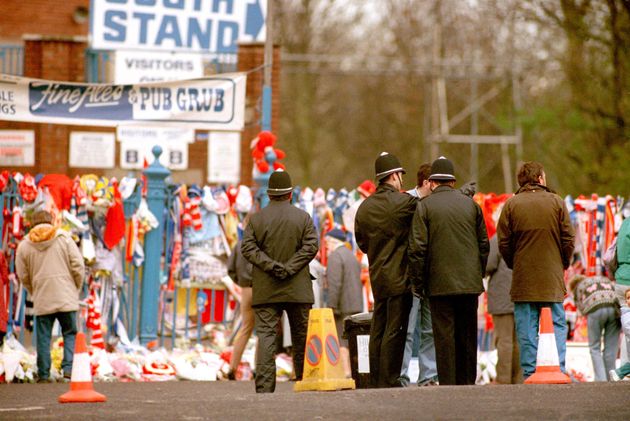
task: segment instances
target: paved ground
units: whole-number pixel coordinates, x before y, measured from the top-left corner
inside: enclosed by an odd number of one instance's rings
[[[339,420],[390,419],[394,420],[421,419],[477,419],[506,420],[559,419],[574,420],[587,419],[630,420],[630,382],[559,385],[470,386],[464,387],[412,387],[404,389],[378,389],[332,392],[292,392],[293,383],[279,383],[275,394],[257,395],[252,382],[181,382],[162,383],[97,383],[94,388],[107,396],[107,402],[98,404],[58,404],[56,398],[68,390],[68,384],[0,384],[0,420],[38,420],[43,419],[86,420],[115,419],[148,420],[172,419],[183,420],[228,419],[283,420]]]

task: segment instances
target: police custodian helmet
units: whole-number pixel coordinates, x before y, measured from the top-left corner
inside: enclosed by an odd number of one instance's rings
[[[375,162],[375,177],[378,182],[392,173],[401,172],[406,175],[406,171],[402,167],[398,159],[393,155],[386,152],[382,152]]]
[[[281,170],[277,170],[272,173],[270,177],[267,191],[268,195],[273,196],[281,196],[290,193],[293,189],[291,179],[289,175],[286,171]]]
[[[443,156],[441,156],[432,163],[431,169],[431,173],[428,180],[451,181],[455,181],[456,179],[454,175],[454,167],[451,161]]]

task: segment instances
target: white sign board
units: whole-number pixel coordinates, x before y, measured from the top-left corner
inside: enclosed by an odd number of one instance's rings
[[[90,15],[90,43],[92,48],[107,50],[130,49],[207,52],[214,53],[236,53],[238,42],[262,42],[265,38],[265,18],[268,0],[91,0]]]
[[[369,341],[370,335],[356,335],[357,342],[358,362],[358,373],[370,373],[369,358]]]
[[[116,51],[115,56],[115,73],[114,80],[116,84],[130,84],[150,82],[170,81],[201,78],[204,74],[201,54],[187,53],[150,52],[130,51]]]
[[[33,130],[0,130],[0,166],[35,166],[35,135]]]
[[[172,127],[174,128],[165,127],[149,126],[145,127],[139,126],[118,126],[116,135],[119,141],[135,141],[147,143],[152,146],[158,143],[170,142],[191,143],[195,142],[195,133],[194,129],[182,128]]]
[[[115,164],[115,137],[114,133],[98,132],[71,132],[70,137],[69,166],[75,168],[114,168]]]
[[[188,168],[188,143],[175,141],[158,141],[151,143],[144,141],[126,141],[124,140],[120,142],[120,167],[123,169],[143,169],[145,160],[150,165],[154,159],[152,152],[153,147],[157,145],[162,148],[162,153],[160,156],[160,163],[171,170],[184,170]]]
[[[240,154],[241,134],[237,132],[211,132],[208,141],[208,182],[213,183],[228,183],[237,184],[240,180]]]

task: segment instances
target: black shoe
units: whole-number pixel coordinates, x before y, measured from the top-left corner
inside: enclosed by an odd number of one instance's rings
[[[236,380],[236,374],[234,370],[230,370],[227,375],[227,379],[230,380]]]
[[[428,379],[418,383],[418,386],[422,387],[425,386],[438,386],[439,384],[437,377],[433,377],[435,378]]]

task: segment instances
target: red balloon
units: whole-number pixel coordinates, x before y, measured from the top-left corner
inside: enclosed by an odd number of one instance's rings
[[[283,150],[276,148],[275,149],[276,155],[278,159],[282,159],[285,158],[286,154]]]
[[[258,168],[261,173],[265,173],[269,171],[269,164],[265,161],[260,161],[256,163]]]

